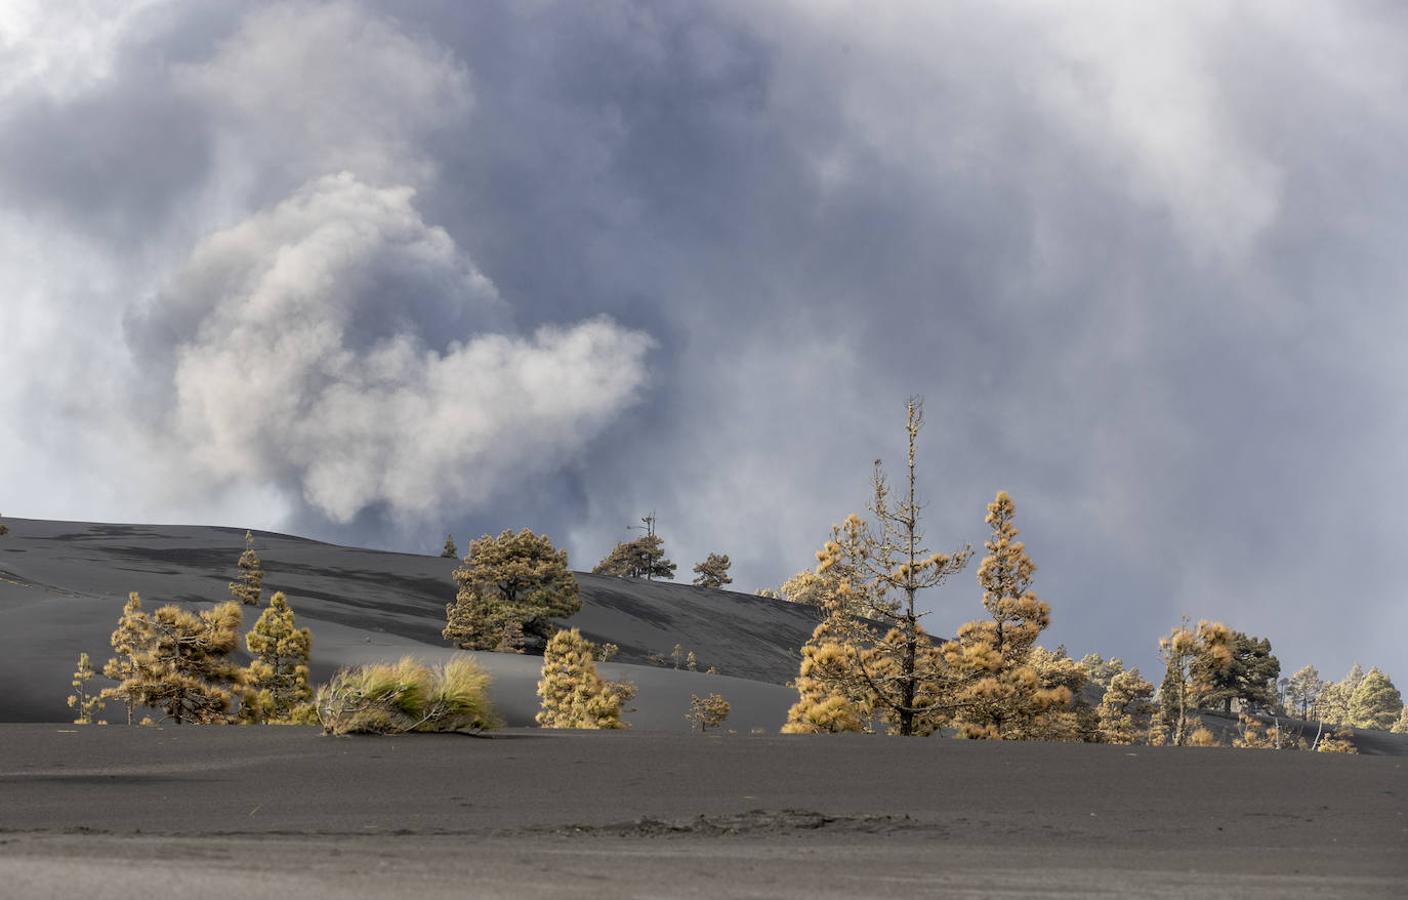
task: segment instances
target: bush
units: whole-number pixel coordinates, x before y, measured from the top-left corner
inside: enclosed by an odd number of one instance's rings
[[[490,678],[470,657],[459,657],[442,666],[433,668],[407,656],[395,664],[383,663],[341,670],[319,690],[316,701],[317,717],[328,734],[464,733],[477,733],[499,727],[501,723],[489,701],[487,691]]]

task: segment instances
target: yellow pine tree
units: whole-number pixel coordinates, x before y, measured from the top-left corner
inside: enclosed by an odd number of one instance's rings
[[[230,583],[229,588],[231,598],[245,605],[258,605],[262,600],[263,573],[261,560],[255,551],[252,532],[247,531],[245,537],[245,548],[238,560],[239,573],[235,582]]]
[[[541,706],[535,720],[541,727],[579,729],[621,729],[629,727],[621,718],[622,706],[634,693],[634,686],[627,682],[609,682],[602,679],[596,671],[594,646],[582,636],[578,629],[559,630],[548,642],[537,692]]]
[[[104,666],[102,675],[118,683],[115,687],[106,688],[101,692],[104,699],[117,699],[126,706],[127,725],[132,725],[135,711],[140,702],[144,677],[139,663],[150,651],[154,636],[150,619],[142,609],[140,597],[137,592],[131,592],[111,638],[111,645],[115,654]]]
[[[242,721],[272,724],[311,724],[315,719],[315,712],[310,702],[309,667],[312,638],[310,630],[297,628],[294,613],[282,592],[276,592],[244,641],[252,659],[244,674],[244,687],[240,715]]]
[[[1198,651],[1198,638],[1185,622],[1173,629],[1167,637],[1160,639],[1160,654],[1166,665],[1166,674],[1160,689],[1160,729],[1168,743],[1178,746],[1186,744],[1196,720],[1191,714],[1196,708],[1195,695],[1191,677],[1191,670]]]
[[[1403,734],[1408,733],[1408,705],[1406,705],[1400,710],[1400,714],[1390,729],[1392,733],[1399,734]]]
[[[1153,685],[1143,678],[1137,667],[1113,675],[1097,710],[1099,725],[1099,735],[1102,742],[1113,744],[1133,744],[1146,732],[1153,709],[1151,699],[1153,692]]]
[[[160,709],[176,724],[191,723],[206,724],[227,722],[234,689],[242,682],[242,670],[228,658],[236,647],[242,615],[240,605],[232,601],[198,613],[192,613],[173,605],[160,608],[150,617],[154,638],[150,650],[138,658],[139,679],[137,685],[138,703]]]
[[[95,675],[88,653],[81,653],[71,683],[74,693],[67,698],[68,706],[78,712],[74,724],[92,725],[104,710],[105,702],[100,693],[94,693],[89,685]]]
[[[1014,522],[1016,505],[1004,490],[988,506],[986,521],[992,532],[985,546],[988,551],[979,568],[978,580],[983,589],[982,601],[990,618],[961,625],[956,640],[944,645],[944,659],[963,683],[957,698],[959,712],[955,723],[964,737],[988,739],[1020,739],[1027,736],[1033,722],[1069,704],[1073,692],[1062,684],[1045,685],[1029,658],[1037,637],[1050,621],[1050,608],[1030,590],[1035,567],[1027,555]]]
[[[860,630],[844,611],[844,602],[831,602],[831,613],[816,629],[801,650],[802,658],[799,674],[795,682],[800,698],[789,710],[782,733],[835,733],[869,731],[873,713],[873,699],[860,671],[856,648],[861,640]]]
[[[713,727],[720,727],[727,718],[731,710],[731,706],[724,697],[716,693],[712,693],[705,697],[701,697],[691,694],[691,707],[685,718],[702,733]]]

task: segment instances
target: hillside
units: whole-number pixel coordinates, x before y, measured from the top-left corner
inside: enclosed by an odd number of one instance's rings
[[[100,524],[6,518],[11,533],[0,541],[0,678],[14,689],[0,693],[0,721],[63,721],[69,717],[63,701],[77,654],[87,651],[96,661],[106,658],[109,636],[128,591],[139,591],[147,608],[171,602],[197,606],[225,598],[243,542],[242,528]],[[578,626],[591,639],[619,644],[618,664],[606,668],[613,677],[632,677],[641,687],[636,727],[676,727],[691,692],[719,690],[735,702],[734,726],[775,728],[793,693],[780,685],[796,674],[797,651],[816,623],[805,608],[747,594],[578,573],[583,609],[564,624]],[[412,653],[430,659],[449,652],[441,635],[447,602],[454,598],[453,560],[338,546],[286,535],[258,532],[254,538],[265,569],[266,595],[281,589],[314,635],[313,675],[323,679],[339,665]],[[478,654],[500,682],[494,696],[513,722],[530,723],[538,662],[529,657]],[[695,653],[701,670],[714,666],[720,676],[675,671],[650,664],[650,657],[668,657],[676,643]],[[650,697],[663,690],[669,712],[656,713]],[[747,710],[758,703],[752,722]]]

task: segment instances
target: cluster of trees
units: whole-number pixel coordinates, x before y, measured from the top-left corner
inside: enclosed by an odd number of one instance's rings
[[[1408,708],[1404,704],[1402,695],[1389,677],[1377,667],[1373,667],[1366,673],[1357,662],[1342,680],[1335,682],[1322,680],[1317,669],[1312,665],[1305,666],[1280,683],[1282,705],[1287,714],[1340,727],[1390,730],[1396,733],[1408,733]]]
[[[1242,715],[1233,746],[1288,747],[1306,743],[1257,717],[1284,714],[1278,683],[1280,666],[1268,640],[1207,621],[1177,627],[1159,643],[1166,671],[1158,690],[1137,670],[1092,654],[1077,662],[1061,648],[1050,652],[1036,643],[1051,621],[1051,608],[1032,591],[1035,567],[1018,535],[1013,498],[1001,491],[987,508],[988,541],[977,574],[985,615],[960,627],[954,640],[935,640],[921,625],[915,597],[964,569],[972,555],[968,546],[943,554],[926,548],[915,494],[916,444],[923,421],[921,400],[909,401],[906,428],[908,456],[905,489],[897,501],[877,460],[868,520],[855,513],[833,528],[812,570],[801,572],[767,595],[818,607],[823,618],[804,647],[797,680],[798,700],[790,709],[784,733],[821,733],[883,730],[898,735],[926,735],[947,727],[970,739],[1033,739],[1207,746],[1219,741],[1197,715],[1204,710]],[[1322,686],[1312,668],[1291,678],[1285,693],[1305,710],[1318,709],[1322,721],[1349,726],[1386,728],[1408,720],[1401,698],[1382,672],[1353,674],[1346,684]],[[1319,736],[1316,749],[1353,749],[1332,731]]]
[[[294,613],[283,593],[275,593],[243,641],[252,661],[242,668],[230,657],[238,645],[244,604],[257,605],[262,594],[262,569],[250,535],[246,534],[246,548],[239,561],[239,577],[230,587],[232,599],[195,613],[177,605],[165,605],[148,614],[137,593],[131,592],[110,638],[114,654],[103,667],[102,676],[115,683],[95,691],[90,683],[97,677],[86,653],[80,655],[68,704],[78,712],[78,724],[98,723],[107,703],[115,701],[124,705],[128,725],[143,708],[156,711],[172,723],[301,723],[313,720],[308,672],[312,638],[309,629],[297,627]]]

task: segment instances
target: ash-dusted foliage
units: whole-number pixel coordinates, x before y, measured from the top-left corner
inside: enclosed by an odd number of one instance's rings
[[[1202,725],[1198,725],[1189,734],[1185,743],[1186,746],[1195,747],[1217,747],[1221,745],[1216,736],[1211,730]]]
[[[501,722],[490,703],[487,691],[490,678],[471,658],[460,656],[439,667],[430,667],[408,656],[393,664],[385,663],[343,669],[319,689],[315,703],[317,718],[327,734],[477,733],[499,727]]]
[[[231,598],[245,605],[258,605],[262,599],[263,581],[262,563],[254,547],[252,532],[247,531],[245,537],[245,548],[238,560],[239,573],[235,582],[230,583],[229,587]]]
[[[1143,678],[1137,667],[1126,671],[1121,671],[1111,676],[1106,691],[1098,708],[1099,735],[1102,742],[1113,744],[1134,744],[1147,731],[1153,708],[1151,701],[1153,685]]]
[[[1408,734],[1408,705],[1406,705],[1400,710],[1400,714],[1390,729],[1392,733],[1399,734]]]
[[[73,724],[106,724],[98,719],[107,704],[101,693],[95,693],[89,684],[95,676],[88,653],[81,653],[71,682],[74,692],[67,699],[68,706],[78,712]]]
[[[152,641],[148,649],[137,657],[135,692],[138,705],[160,708],[174,723],[214,724],[226,722],[235,690],[242,682],[242,670],[228,657],[236,648],[242,617],[240,604],[228,602],[195,614],[173,604],[157,609],[151,619]]]
[[[702,733],[710,728],[716,728],[721,726],[727,718],[731,710],[731,706],[724,697],[716,693],[712,693],[702,698],[696,695],[691,694],[691,707],[685,718]]]
[[[634,540],[620,543],[592,570],[593,574],[617,577],[674,579],[677,565],[666,557],[663,540],[659,535],[651,533]]]
[[[597,648],[575,629],[558,631],[549,642],[545,650],[541,678],[536,689],[542,705],[535,718],[540,727],[576,729],[622,729],[630,726],[621,719],[622,707],[635,693],[635,685],[629,682],[612,682],[604,680],[597,673],[595,662]]]
[[[309,628],[297,628],[294,614],[282,592],[276,592],[245,640],[247,649],[253,658],[245,673],[245,687],[240,714],[241,721],[269,724],[309,724],[316,719],[309,701],[312,695],[308,680],[312,638]]]
[[[102,698],[119,700],[125,704],[127,724],[132,725],[135,711],[141,695],[142,673],[139,667],[140,658],[149,648],[154,638],[151,620],[142,608],[139,593],[131,592],[110,641],[115,654],[103,667],[104,676],[118,683],[115,687],[104,688]]]
[[[727,554],[719,554],[710,552],[705,560],[695,565],[693,570],[696,574],[693,585],[713,589],[721,588],[734,580],[728,573],[732,562]]]
[[[1403,698],[1393,682],[1378,667],[1373,667],[1365,675],[1351,696],[1348,705],[1348,723],[1356,728],[1387,730],[1393,726],[1404,706]]]
[[[456,544],[453,538],[452,534],[447,534],[440,556],[442,558],[457,559],[460,555]]]
[[[452,573],[459,588],[454,602],[447,606],[447,624],[443,631],[444,638],[464,649],[518,651],[527,636],[545,642],[553,629],[549,619],[569,617],[581,609],[578,583],[568,567],[567,551],[557,549],[546,535],[539,535],[526,528],[517,533],[507,529],[497,536],[485,535],[473,541],[461,566]]]
[[[1357,748],[1352,741],[1353,729],[1345,726],[1338,729],[1324,733],[1316,743],[1315,748],[1316,752],[1351,754],[1358,754]]]

